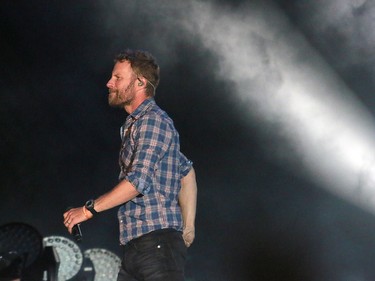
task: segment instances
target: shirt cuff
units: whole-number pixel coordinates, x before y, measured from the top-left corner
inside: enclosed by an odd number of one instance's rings
[[[144,195],[149,193],[151,189],[151,185],[145,180],[136,176],[135,173],[130,173],[124,178],[132,184],[139,193],[144,194]]]

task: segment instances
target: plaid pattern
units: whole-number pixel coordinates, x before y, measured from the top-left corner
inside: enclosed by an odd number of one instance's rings
[[[178,202],[178,194],[181,187],[180,180],[190,171],[192,164],[180,151],[179,135],[168,115],[156,105],[153,98],[146,100],[131,114],[127,118],[125,124],[121,128],[122,143],[119,157],[120,171],[119,180],[128,180],[141,194],[120,207],[118,211],[118,216],[120,228],[120,243],[124,245],[129,241],[142,235],[158,229],[171,228],[182,231],[182,219],[181,212]]]

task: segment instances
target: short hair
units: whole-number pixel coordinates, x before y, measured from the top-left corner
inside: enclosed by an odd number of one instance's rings
[[[146,94],[149,96],[154,96],[155,92],[160,80],[160,69],[155,59],[149,52],[140,50],[135,50],[127,49],[121,52],[117,55],[115,59],[115,63],[120,62],[128,61],[130,64],[132,69],[137,76],[144,77],[148,82],[146,86]]]

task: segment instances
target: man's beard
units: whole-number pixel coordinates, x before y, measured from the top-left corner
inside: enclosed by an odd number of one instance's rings
[[[117,107],[122,108],[127,105],[131,104],[131,103],[134,99],[134,93],[133,93],[131,88],[132,88],[135,82],[134,78],[125,89],[121,90],[121,91],[117,89],[115,90],[109,90],[108,101],[109,105],[113,107]]]

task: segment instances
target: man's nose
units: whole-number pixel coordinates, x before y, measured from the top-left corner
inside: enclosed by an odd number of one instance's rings
[[[108,89],[109,87],[110,89],[114,87],[114,84],[111,78],[107,83],[106,85]]]

